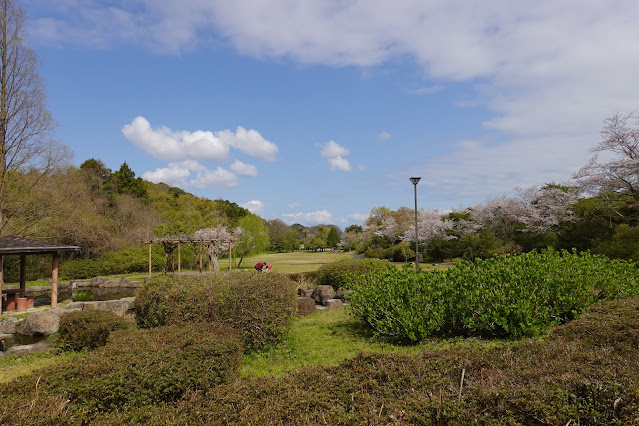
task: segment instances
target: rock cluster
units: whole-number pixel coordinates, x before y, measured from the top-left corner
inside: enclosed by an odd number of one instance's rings
[[[51,309],[45,311],[35,312],[22,319],[15,318],[10,316],[0,321],[0,348],[3,352],[0,355],[13,353],[16,354],[33,353],[45,350],[49,347],[47,342],[44,341],[29,345],[21,345],[5,348],[5,342],[11,339],[14,334],[30,337],[48,336],[54,334],[58,329],[60,317],[64,314],[80,310],[101,310],[110,311],[122,316],[130,313],[133,305],[134,297],[129,297],[117,300],[99,301],[73,302]]]
[[[318,310],[332,310],[342,308],[347,302],[345,297],[348,293],[348,290],[341,289],[336,292],[331,285],[319,285],[312,289],[298,289],[298,297],[297,301],[298,305],[298,313],[301,315],[308,315]]]

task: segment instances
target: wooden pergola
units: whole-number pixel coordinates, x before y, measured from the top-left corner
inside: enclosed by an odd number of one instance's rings
[[[149,277],[152,277],[152,248],[153,244],[177,244],[178,268],[178,275],[181,275],[181,244],[199,244],[199,272],[202,273],[203,267],[203,248],[205,244],[211,245],[220,241],[219,239],[212,238],[199,238],[189,235],[184,234],[162,237],[143,241],[143,243],[149,245]],[[237,239],[223,239],[221,242],[228,245],[229,271],[231,270],[232,264],[232,249]],[[212,266],[209,259],[209,272],[212,272]]]
[[[3,266],[4,256],[11,255],[16,255],[20,256],[20,287],[19,291],[20,297],[25,297],[26,289],[26,255],[52,254],[52,262],[51,285],[52,289],[51,300],[51,307],[55,308],[57,304],[59,264],[59,252],[77,252],[82,249],[77,246],[73,246],[56,244],[18,237],[10,235],[0,238],[0,293],[3,292],[2,287],[4,280],[4,273]],[[2,312],[2,307],[0,302],[0,315]]]

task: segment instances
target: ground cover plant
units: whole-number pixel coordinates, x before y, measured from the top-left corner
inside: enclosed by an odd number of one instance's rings
[[[445,271],[416,272],[409,269],[391,269],[375,274],[369,273],[356,276],[351,283],[353,289],[350,298],[353,313],[367,323],[380,335],[391,336],[403,341],[415,342],[432,335],[463,335],[509,337],[513,338],[540,335],[555,325],[569,322],[589,306],[599,301],[623,298],[639,294],[639,273],[635,263],[586,254],[547,251],[533,252],[515,256],[500,256],[485,260],[478,259],[475,263],[465,262]]]
[[[239,330],[242,334],[246,350],[258,350],[278,342],[288,329],[296,311],[296,284],[287,276],[283,274],[233,271],[198,276],[166,277],[158,277],[147,282],[137,294],[134,304],[134,309],[138,326],[145,328],[178,323],[204,322],[224,325]]]

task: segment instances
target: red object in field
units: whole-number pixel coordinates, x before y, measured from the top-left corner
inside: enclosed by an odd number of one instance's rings
[[[16,294],[14,293],[9,293],[7,294],[6,305],[4,311],[9,312],[15,311],[16,309]]]
[[[20,312],[26,312],[27,308],[27,298],[25,297],[19,297],[15,300],[17,301],[16,306],[17,304],[17,311]]]

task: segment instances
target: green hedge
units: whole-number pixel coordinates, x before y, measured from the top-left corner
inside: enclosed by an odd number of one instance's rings
[[[15,422],[23,411],[27,413],[24,424],[38,424],[41,418],[51,418],[57,411],[65,420],[60,422],[52,421],[46,424],[90,424],[87,419],[96,414],[135,407],[174,403],[187,392],[205,391],[218,385],[238,378],[242,347],[241,339],[238,332],[229,328],[200,323],[189,325],[169,326],[152,329],[120,330],[112,332],[106,345],[88,353],[80,359],[42,370],[0,387],[0,405],[7,421]],[[25,402],[31,405],[29,410],[24,409]]]
[[[235,271],[196,276],[168,277],[159,277],[149,281],[138,291],[133,307],[138,325],[143,328],[183,322],[210,322],[232,327],[242,332],[246,350],[260,349],[279,341],[288,329],[296,311],[296,284],[285,275],[275,273],[265,274],[252,271]]]
[[[131,329],[134,325],[133,320],[127,317],[123,317],[111,312],[96,310],[82,311],[72,312],[61,316],[58,331],[62,347],[66,349],[77,351],[84,349],[91,350],[106,344],[108,337],[112,331],[124,329]]]
[[[94,259],[73,259],[62,263],[60,270],[60,276],[64,279],[82,279],[108,275],[124,274],[138,272],[148,272],[148,246],[139,245],[114,252],[105,253]],[[152,266],[155,271],[161,270],[164,265],[165,259],[165,254],[161,246],[156,244],[152,248]],[[183,256],[183,265],[186,265],[185,256]],[[185,247],[184,253],[190,252]]]
[[[317,285],[331,285],[336,291],[340,288],[349,288],[354,277],[360,276],[367,273],[376,274],[382,273],[388,270],[397,270],[396,266],[386,260],[374,259],[344,259],[326,264],[320,267],[317,272]]]
[[[598,301],[623,298],[639,294],[639,273],[635,263],[585,254],[545,251],[539,253],[533,252],[516,256],[502,256],[484,260],[477,260],[475,264],[464,262],[446,271],[417,272],[410,270],[389,269],[385,271],[360,275],[350,296],[352,313],[365,321],[380,335],[392,336],[405,341],[416,342],[426,337],[437,334],[512,337],[540,335],[554,325],[572,320],[585,309]]]

